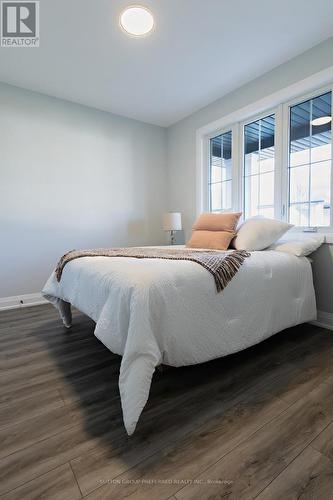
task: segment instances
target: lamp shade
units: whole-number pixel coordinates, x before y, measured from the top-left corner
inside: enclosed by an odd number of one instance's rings
[[[164,214],[163,219],[163,230],[166,231],[174,231],[181,230],[182,228],[181,213],[171,212],[173,213],[168,213]]]

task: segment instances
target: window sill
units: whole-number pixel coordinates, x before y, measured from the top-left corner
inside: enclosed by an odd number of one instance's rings
[[[332,227],[322,228],[318,228],[318,231],[310,232],[312,231],[303,231],[302,228],[296,227],[295,227],[288,231],[288,234],[298,235],[302,235],[304,238],[319,235],[324,236],[324,242],[322,243],[329,244],[333,244],[333,229]]]

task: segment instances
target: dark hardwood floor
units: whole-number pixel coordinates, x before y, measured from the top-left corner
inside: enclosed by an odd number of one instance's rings
[[[245,499],[333,499],[333,333],[307,324],[287,330],[244,352],[197,366],[159,371],[154,376],[149,402],[142,415],[135,434],[129,438],[124,431],[118,388],[119,357],[109,352],[93,335],[94,322],[75,310],[72,330],[65,330],[52,305],[0,312],[0,366],[1,380],[0,403],[0,494],[2,499],[46,499],[73,500],[85,497],[90,500],[131,498],[136,499],[203,499],[210,498]]]

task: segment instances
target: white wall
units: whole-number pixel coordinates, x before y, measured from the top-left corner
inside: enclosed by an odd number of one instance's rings
[[[76,248],[163,243],[165,236],[161,228],[161,217],[165,208],[166,158],[164,129],[131,120],[5,85],[0,83],[0,297],[39,292],[57,260],[64,252]]]
[[[196,130],[208,124],[255,102],[324,69],[333,65],[333,37],[319,45],[256,79],[200,110],[169,128],[167,138],[168,145],[167,149],[168,159],[168,196],[169,209],[182,212],[185,231],[185,235],[188,239],[196,213]]]

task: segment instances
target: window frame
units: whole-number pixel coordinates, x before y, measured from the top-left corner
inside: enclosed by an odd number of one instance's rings
[[[241,183],[240,188],[241,202],[239,206],[240,211],[245,212],[245,126],[250,124],[254,122],[272,115],[275,115],[274,144],[275,152],[274,173],[274,217],[279,219],[280,210],[280,199],[279,194],[280,190],[279,185],[279,176],[277,172],[277,149],[276,145],[277,137],[277,119],[279,111],[278,107],[273,108],[255,115],[248,119],[241,122],[240,125],[240,139],[241,147],[239,152],[241,159]]]
[[[331,171],[330,194],[330,226],[317,226],[317,232],[333,232],[333,150],[333,83],[331,84],[320,88],[292,99],[283,104],[283,111],[285,128],[284,133],[283,155],[286,162],[286,168],[282,169],[283,181],[282,192],[284,209],[283,210],[285,221],[289,222],[290,198],[290,156],[289,151],[290,129],[290,109],[294,106],[315,98],[320,96],[328,92],[331,92],[331,114],[332,118],[331,127]],[[299,232],[308,232],[305,230],[312,226],[295,226],[292,231]]]
[[[211,164],[212,152],[211,143],[212,139],[222,136],[225,134],[231,133],[231,166],[232,164],[231,173],[231,200],[233,199],[233,195],[232,191],[233,187],[233,134],[231,127],[220,134],[214,135],[209,139],[209,163],[207,179],[208,179],[208,186],[207,201],[208,211],[216,213],[223,213],[229,209],[224,209],[213,211],[211,209],[211,187],[213,183],[211,181]],[[221,185],[223,182],[221,180]]]
[[[205,126],[197,131],[197,156],[198,160],[197,181],[197,213],[204,211],[209,211],[209,184],[208,180],[210,165],[210,139],[230,131],[232,131],[232,210],[244,212],[244,172],[245,165],[244,150],[244,126],[255,121],[273,114],[275,115],[275,161],[274,190],[274,217],[288,222],[289,212],[289,180],[290,170],[289,143],[290,133],[289,126],[290,108],[293,106],[328,92],[332,92],[332,116],[333,114],[333,82],[323,86],[317,87],[313,90],[296,95],[290,99],[286,99],[271,106],[258,106],[259,113],[244,113],[243,118],[241,111],[233,113],[237,121],[226,120],[226,125],[214,129],[212,124],[210,133],[204,133]],[[333,234],[333,123],[332,121],[331,147],[332,147],[331,175],[330,226],[318,226],[317,232]],[[300,232],[306,232],[307,227],[297,226],[291,231]]]
[[[205,152],[206,160],[206,169],[205,167],[206,174],[204,177],[204,181],[206,188],[203,193],[203,199],[204,211],[209,211],[210,207],[210,168],[211,167],[210,162],[211,156],[210,141],[214,138],[229,132],[232,134],[232,168],[231,181],[232,185],[231,192],[231,200],[232,210],[237,211],[238,204],[235,203],[236,199],[238,196],[238,136],[239,124],[237,123],[231,126],[225,127],[206,136],[206,148]]]

